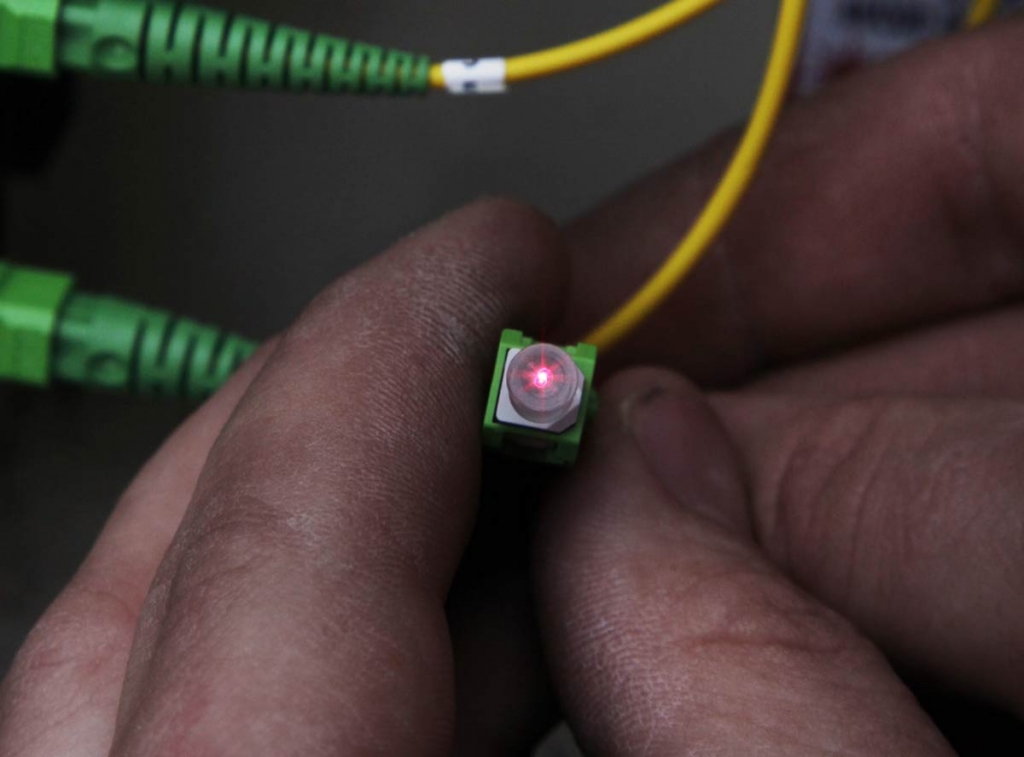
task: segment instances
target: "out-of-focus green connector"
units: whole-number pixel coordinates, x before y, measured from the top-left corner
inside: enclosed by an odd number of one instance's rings
[[[483,441],[485,446],[512,456],[548,464],[564,466],[573,464],[578,457],[586,421],[597,412],[597,394],[593,386],[598,349],[586,344],[563,347],[535,342],[514,329],[502,332],[483,424]]]
[[[149,4],[136,0],[62,0],[61,5],[57,52],[57,63],[60,68],[117,78],[139,78],[142,73],[142,49],[145,43],[143,32]]]
[[[162,311],[112,297],[75,292],[70,275],[0,263],[0,379],[46,387],[54,380],[73,383],[90,388],[196,399],[201,399],[216,391],[255,350],[255,343]]]
[[[202,5],[171,0],[0,0],[0,69],[51,76],[60,70],[159,83],[311,92],[410,95],[428,92],[431,60],[426,56],[316,33]]]
[[[201,399],[215,392],[256,349],[252,342],[165,312],[116,298],[83,294],[71,294],[59,320],[54,348],[54,375],[60,379],[93,388],[130,391],[145,394]]]
[[[61,0],[0,0],[0,70],[8,70],[38,75],[51,76],[56,73],[56,53],[58,20]]]
[[[49,384],[52,374],[52,360],[54,336],[62,307],[72,289],[72,278],[64,274],[19,267],[0,261],[0,379],[42,386]]]

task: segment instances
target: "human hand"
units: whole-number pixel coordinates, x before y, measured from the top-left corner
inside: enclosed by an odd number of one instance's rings
[[[448,593],[473,523],[477,499],[479,409],[497,332],[505,325],[555,324],[568,267],[554,230],[525,210],[487,204],[449,218],[334,286],[295,326],[173,437],[128,491],[83,568],[31,635],[4,687],[0,712],[0,754],[90,756],[112,754],[444,754],[455,732],[464,753],[498,753],[462,740],[456,715],[476,705],[489,716],[510,715],[510,733],[529,733],[542,677],[533,662],[479,642],[480,614]],[[928,56],[865,76],[790,115],[762,181],[721,249],[627,349],[619,363],[656,358],[704,380],[745,380],[770,361],[815,355],[823,349],[1011,300],[1024,284],[1012,234],[981,196],[950,197],[973,166],[965,153],[949,164],[947,148],[962,145],[960,93],[943,94],[948,130],[921,126],[924,141],[908,154],[906,136],[880,128],[855,143],[872,155],[872,172],[850,159],[849,113],[912,106],[906,95],[943,64]],[[574,269],[564,333],[575,336],[641,276],[687,221],[670,203],[690,208],[720,162],[714,153],[660,179],[569,234],[576,248],[598,258]],[[554,661],[556,686],[576,730],[598,751],[632,750],[627,721],[607,717],[608,729],[596,734],[584,704],[608,683],[589,679],[581,669],[604,659],[557,630],[587,623],[584,587],[566,579],[589,564],[574,546],[587,530],[573,516],[592,461],[549,514],[537,571],[544,594],[546,644],[565,655]],[[1012,57],[1021,34],[1008,28],[940,52],[959,65],[981,53],[994,72],[980,91],[996,93],[965,101],[985,113],[1013,111],[1012,66],[998,78],[996,62]],[[484,630],[503,631],[529,616],[522,596],[494,592],[497,614],[482,613]],[[1014,153],[1010,149],[987,173],[1003,202],[1013,202]],[[714,450],[717,428],[693,401],[680,417]],[[967,242],[919,219],[944,219],[950,206],[963,213]],[[752,559],[786,593],[793,586],[740,541],[741,569]],[[821,182],[829,176],[863,215],[822,199]],[[593,460],[600,457],[618,417],[613,411],[597,432]],[[638,379],[626,377],[609,388],[609,398],[631,393]],[[745,292],[751,320],[734,319],[737,292]],[[996,117],[1001,129],[986,144],[1011,139],[1012,122]],[[878,186],[901,189],[884,214]],[[757,350],[747,349],[751,322],[762,328]],[[643,681],[646,657],[621,691]],[[850,617],[888,648],[888,641],[853,613]],[[864,667],[881,664],[863,642]],[[651,745],[676,734],[650,729]],[[767,283],[753,274],[781,265]],[[659,373],[667,391],[688,392]],[[511,633],[511,649],[531,647]],[[780,225],[778,207],[796,211]],[[718,411],[730,418],[728,397]]]
[[[34,629],[5,681],[0,699],[0,754],[7,756],[193,755],[442,754],[453,736],[455,685],[445,605],[452,579],[472,529],[478,498],[481,411],[501,328],[513,323],[536,329],[554,316],[569,270],[556,226],[535,212],[505,201],[486,201],[443,219],[329,288],[281,338],[268,346],[166,443],[126,492],[80,571]]]
[[[1019,127],[1024,97],[1011,74],[1024,38],[1020,22],[927,50],[852,79],[789,113],[760,180],[722,244],[674,301],[629,344],[627,353],[677,367],[725,390],[703,397],[681,377],[663,370],[635,370],[608,381],[585,458],[544,510],[536,572],[544,641],[560,703],[588,754],[941,755],[952,750],[880,652],[885,652],[903,670],[1024,715],[1024,482],[1021,332],[1024,328],[1024,156]],[[576,229],[578,249],[597,256],[592,269],[577,267],[572,317],[587,321],[609,304],[586,299],[600,275],[632,286],[643,267],[678,233],[681,219],[666,210],[700,194],[719,157],[716,150],[641,186]],[[627,237],[641,240],[632,259],[620,254]]]

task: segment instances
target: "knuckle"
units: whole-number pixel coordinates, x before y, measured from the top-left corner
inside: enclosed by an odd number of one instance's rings
[[[138,617],[138,612],[114,593],[93,587],[72,585],[68,592],[55,603],[30,633],[15,662],[15,668],[19,674],[30,678],[79,677],[104,664],[111,654],[121,651],[126,642],[130,643]]]
[[[188,601],[196,597],[210,598],[216,587],[223,591],[261,570],[281,552],[300,553],[306,545],[299,530],[282,515],[274,505],[261,498],[234,493],[229,496],[213,493],[209,498],[195,502],[196,518],[191,519],[181,530],[173,557],[174,570],[170,571],[164,580],[171,589],[168,600],[171,605]]]
[[[824,606],[811,601],[767,568],[761,571],[744,566],[734,571],[724,571],[701,581],[696,602],[703,615],[687,645],[691,650],[698,649],[703,653],[716,649],[732,655],[739,651],[747,650],[759,656],[769,652],[781,655],[830,659],[849,654],[863,654],[864,648],[846,621]]]
[[[95,692],[109,686],[111,677],[120,675],[132,642],[139,612],[116,593],[76,580],[56,601],[32,630],[16,656],[3,686],[0,722],[9,723],[20,707],[34,709],[45,703],[46,711],[58,713],[60,718],[70,717],[93,698]]]
[[[693,660],[718,651],[733,657],[744,651],[758,658],[767,652],[825,659],[862,649],[849,623],[833,611],[808,597],[753,551],[754,547],[722,532],[701,529],[701,547],[680,558],[681,540],[675,535],[647,541],[640,552],[636,546],[601,557],[567,556],[570,561],[590,560],[599,564],[558,579],[571,581],[575,588],[568,589],[578,630],[589,635],[592,622],[608,631],[609,623],[641,645],[653,645],[671,655],[682,653]],[[680,622],[681,608],[685,608],[685,622]]]
[[[167,594],[165,617],[182,619],[189,624],[200,618],[215,618],[233,606],[259,595],[286,576],[295,581],[301,576],[315,577],[319,591],[328,586],[339,602],[358,602],[419,580],[424,570],[412,545],[370,507],[333,509],[329,507],[292,508],[270,498],[228,490],[210,492],[194,504],[195,516],[182,528],[167,569],[158,577],[156,589]],[[346,557],[340,560],[335,551],[342,542],[346,545]]]
[[[871,520],[868,516],[876,492],[874,487],[884,467],[900,452],[892,427],[907,408],[907,403],[887,399],[845,402],[825,407],[813,407],[793,425],[775,484],[767,488],[767,502],[759,503],[759,539],[785,568],[801,573],[813,572],[834,562],[835,535],[840,533],[851,549],[857,548],[860,531]]]
[[[819,586],[829,585],[831,597],[845,601],[854,588],[884,590],[886,581],[900,581],[903,570],[946,561],[948,555],[988,543],[990,559],[1000,559],[1000,546],[1014,546],[1014,537],[1024,526],[1015,503],[1021,486],[1019,442],[1024,433],[1024,417],[1017,408],[1000,403],[990,406],[923,403],[912,399],[849,400],[830,407],[815,406],[793,425],[773,485],[766,487],[757,506],[759,537],[774,559],[794,573]],[[1019,568],[1019,551],[1012,549],[1015,564]],[[965,506],[971,502],[986,502],[986,507]]]

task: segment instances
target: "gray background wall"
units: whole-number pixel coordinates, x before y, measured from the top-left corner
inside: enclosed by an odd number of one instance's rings
[[[18,260],[75,270],[84,288],[116,292],[261,337],[282,328],[322,286],[429,219],[484,193],[508,193],[532,202],[559,220],[568,220],[611,192],[743,118],[755,93],[777,4],[763,0],[732,0],[705,18],[641,50],[587,71],[519,87],[505,97],[397,101],[194,91],[82,80],[69,130],[42,176],[7,180],[1,249]],[[28,628],[79,563],[113,502],[134,471],[181,417],[182,409],[138,400],[4,389],[0,395],[0,669],[5,666]],[[359,2],[232,0],[237,10],[444,57],[512,53],[556,43],[608,26],[653,7],[654,0],[479,0]]]

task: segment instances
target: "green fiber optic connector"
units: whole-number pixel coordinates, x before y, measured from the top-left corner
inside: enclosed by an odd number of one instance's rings
[[[53,75],[56,71],[56,37],[60,0],[0,0],[0,70],[19,71],[39,75]]]
[[[577,460],[586,420],[597,412],[597,394],[593,386],[598,349],[586,344],[564,347],[535,342],[520,331],[505,330],[501,337],[483,425],[484,446],[517,457],[554,465],[571,465]]]
[[[420,94],[429,90],[429,57],[324,35],[200,5],[159,0],[0,0],[0,68],[50,76],[61,70],[159,83],[320,92]]]
[[[73,280],[69,275],[15,266],[0,260],[0,379],[38,385],[47,385],[53,372],[53,351],[54,339],[61,310],[73,287]]]
[[[0,379],[46,387],[54,380],[73,383],[91,388],[195,399],[201,399],[215,392],[254,351],[256,344],[213,328],[175,317],[168,313],[109,296],[100,296],[75,292],[71,275],[24,267],[0,261]]]

